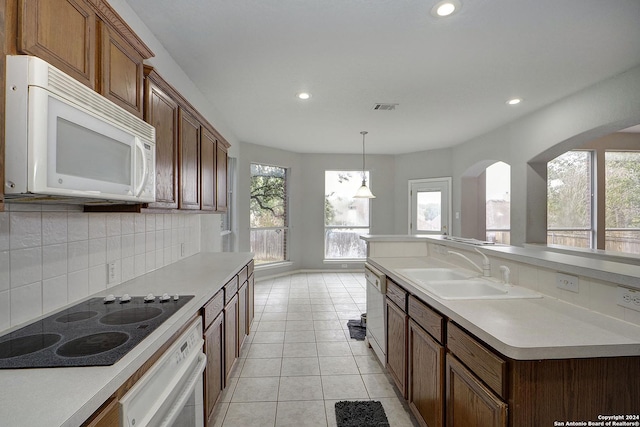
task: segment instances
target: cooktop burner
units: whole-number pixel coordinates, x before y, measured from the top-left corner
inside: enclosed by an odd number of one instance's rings
[[[116,348],[129,340],[129,335],[121,332],[103,332],[99,333],[83,336],[67,342],[62,345],[57,349],[56,354],[66,357],[82,357],[102,353]]]
[[[168,300],[150,299],[146,297],[132,297],[127,301],[117,300],[106,303],[103,298],[93,298],[0,337],[0,369],[77,366],[108,366],[116,362],[160,325],[189,301],[194,296],[181,296],[177,299],[172,298]]]

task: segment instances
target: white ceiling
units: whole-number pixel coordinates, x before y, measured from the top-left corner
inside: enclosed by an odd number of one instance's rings
[[[462,9],[450,18],[436,19],[429,12],[437,0],[126,0],[213,105],[240,141],[309,153],[357,153],[361,151],[361,130],[367,130],[367,153],[407,153],[455,145],[492,130],[563,97],[640,64],[640,0],[462,0]],[[373,111],[374,103],[399,103],[396,111]],[[295,93],[308,90],[313,97],[306,102],[296,99]],[[515,96],[525,99],[519,106],[509,107],[504,102]]]

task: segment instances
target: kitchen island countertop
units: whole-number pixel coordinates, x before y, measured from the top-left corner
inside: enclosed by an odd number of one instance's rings
[[[199,253],[165,267],[153,271],[91,296],[120,295],[127,293],[131,295],[146,295],[150,292],[160,296],[165,292],[196,296],[182,308],[112,366],[67,368],[11,369],[0,370],[0,424],[10,426],[48,427],[55,426],[79,426],[89,417],[174,334],[192,318],[207,301],[227,283],[254,256],[250,253]],[[75,302],[60,310],[73,306]]]
[[[530,360],[630,356],[640,356],[640,326],[620,320],[571,304],[546,296],[535,299],[471,300],[444,300],[424,290],[396,272],[396,269],[440,267],[445,265],[423,257],[379,258],[373,257],[366,261],[385,272],[396,282],[410,292],[479,338],[505,356],[517,360]]]

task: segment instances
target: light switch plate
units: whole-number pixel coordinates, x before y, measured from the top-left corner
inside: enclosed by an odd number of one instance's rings
[[[580,292],[579,291],[579,281],[578,277],[561,273],[556,273],[556,284],[557,288],[565,290],[576,293]]]

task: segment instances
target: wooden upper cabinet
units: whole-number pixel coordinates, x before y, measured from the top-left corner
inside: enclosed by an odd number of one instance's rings
[[[216,172],[215,168],[216,162],[216,151],[217,137],[209,130],[203,127],[201,138],[200,152],[201,158],[201,210],[216,210]]]
[[[145,81],[145,100],[144,117],[145,121],[155,127],[156,131],[156,202],[149,205],[153,208],[178,209],[178,105],[171,95],[171,90],[151,67],[146,67],[145,72],[147,77]]]
[[[226,141],[218,140],[217,146],[216,163],[216,211],[226,211],[228,204],[227,195],[228,187],[227,178],[228,148],[229,146]]]
[[[179,209],[200,209],[200,138],[201,126],[198,120],[191,114],[182,108],[179,108],[179,114],[180,118],[179,123],[179,147],[180,181],[179,204]]]
[[[143,60],[154,56],[150,50],[105,0],[18,0],[17,52],[36,56],[43,59],[104,96],[138,117],[143,118]]]
[[[94,10],[82,0],[19,0],[17,42],[17,48],[19,52],[39,57],[91,88],[95,88],[96,38],[96,15]]]
[[[98,91],[106,97],[142,119],[143,113],[143,57],[128,44],[116,31],[107,24],[99,21],[100,47],[99,52],[101,77],[99,82]]]
[[[94,8],[98,17],[97,45],[98,81],[96,86],[99,93],[138,117],[143,118],[143,60],[152,57],[153,53],[111,7],[105,0],[87,0]]]

